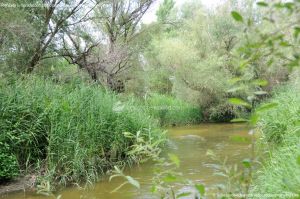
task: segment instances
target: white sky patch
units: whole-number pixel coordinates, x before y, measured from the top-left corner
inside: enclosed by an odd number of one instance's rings
[[[154,21],[156,21],[156,11],[158,10],[159,6],[163,1],[164,0],[157,0],[151,7],[148,11],[144,16],[142,20],[142,22],[148,24]],[[201,1],[203,5],[210,9],[212,9],[221,4],[225,1],[223,0],[198,0]],[[186,2],[190,1],[188,0],[175,0],[176,2],[176,6],[180,6]]]

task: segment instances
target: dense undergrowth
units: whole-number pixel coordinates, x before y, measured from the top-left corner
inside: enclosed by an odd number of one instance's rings
[[[272,103],[277,103],[276,108],[271,109],[261,115],[261,119],[259,125],[262,131],[262,141],[268,149],[268,155],[267,160],[262,169],[258,170],[251,193],[256,194],[261,194],[261,198],[266,194],[295,194],[293,195],[280,195],[283,197],[295,197],[300,194],[299,184],[300,186],[300,141],[300,103],[299,84],[292,84],[284,86],[275,92],[274,96],[271,100]]]
[[[193,124],[201,122],[202,118],[202,113],[200,108],[189,104],[178,99],[169,96],[157,94],[152,94],[150,97],[145,100],[145,104],[148,109],[150,116],[151,114],[154,118],[158,118],[161,126],[180,125]]]
[[[1,129],[0,140],[1,151],[0,156],[1,164],[0,180],[6,180],[17,176],[21,171],[27,172],[39,172],[39,181],[47,181],[53,184],[64,185],[81,182],[94,182],[103,173],[114,165],[127,164],[138,162],[140,154],[138,150],[132,153],[136,140],[126,136],[125,132],[137,134],[154,147],[158,148],[163,143],[165,136],[159,125],[184,124],[198,122],[201,116],[199,109],[169,97],[155,95],[144,101],[129,97],[125,100],[112,93],[106,91],[97,85],[84,83],[79,80],[68,83],[55,83],[50,80],[43,80],[37,77],[32,76],[20,79],[1,82],[0,99],[0,125]]]
[[[8,149],[0,157],[6,161],[17,159],[20,168],[28,170],[38,168],[42,175],[52,182],[63,184],[82,181],[86,182],[96,180],[99,175],[114,164],[135,161],[135,155],[128,155],[127,152],[131,150],[134,141],[124,136],[123,132],[137,133],[139,130],[144,139],[155,142],[164,138],[155,121],[143,110],[136,111],[135,109],[114,107],[118,101],[117,97],[113,94],[105,92],[97,86],[73,83],[65,85],[54,84],[50,81],[33,78],[33,79],[19,80],[1,86],[0,101],[1,114],[0,119],[1,130],[0,143]],[[11,169],[12,175],[9,171],[2,174],[9,178],[15,175],[15,164],[5,164],[1,170]],[[125,103],[121,106],[133,106],[129,103]]]

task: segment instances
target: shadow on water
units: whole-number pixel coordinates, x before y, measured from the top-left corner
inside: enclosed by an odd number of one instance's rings
[[[224,181],[222,177],[214,175],[214,168],[217,167],[212,159],[206,155],[208,149],[213,150],[216,154],[222,158],[228,157],[228,163],[231,164],[239,163],[245,158],[249,157],[250,152],[249,143],[236,142],[231,139],[234,136],[239,136],[248,137],[247,129],[244,125],[234,124],[202,124],[202,125],[183,127],[172,128],[168,129],[168,134],[170,139],[163,154],[171,153],[176,154],[180,160],[180,170],[183,174],[185,178],[193,180],[197,182],[205,184],[208,189],[216,186]],[[108,177],[105,177],[104,180],[94,185],[94,187],[88,190],[82,190],[78,188],[68,188],[61,192],[62,199],[91,199],[95,198],[104,199],[113,199],[158,198],[150,194],[151,180],[153,176],[153,163],[149,162],[141,165],[126,169],[125,174],[133,177],[141,183],[141,189],[137,190],[129,185],[126,185],[116,193],[109,193],[114,189],[120,185],[124,180],[120,178],[113,179],[112,182],[108,182]],[[30,193],[21,193],[10,194],[4,197],[6,199],[41,199],[50,198]]]

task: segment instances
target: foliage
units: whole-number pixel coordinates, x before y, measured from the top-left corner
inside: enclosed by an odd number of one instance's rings
[[[151,115],[155,118],[158,118],[160,122],[161,126],[180,125],[197,123],[201,121],[202,117],[201,109],[198,107],[191,105],[190,104],[180,100],[174,98],[170,96],[161,95],[157,94],[151,94],[150,96],[146,98],[145,103],[150,115]]]
[[[139,182],[134,179],[130,176],[126,176],[119,168],[115,166],[114,169],[114,175],[112,175],[110,176],[109,181],[110,181],[114,178],[118,177],[122,177],[125,178],[126,181],[118,187],[113,190],[112,192],[115,192],[123,187],[124,185],[129,184],[130,184],[134,186],[139,189],[140,187],[140,186]]]
[[[275,94],[274,99],[257,107],[258,102],[259,103],[268,93],[267,84],[274,84],[268,75],[270,71],[279,70],[283,71],[282,67],[290,69],[299,65],[299,60],[298,51],[294,47],[299,44],[297,32],[297,27],[300,23],[298,19],[299,7],[300,5],[298,1],[292,2],[273,2],[275,3],[258,2],[257,5],[267,9],[267,12],[261,12],[267,15],[259,20],[250,17],[246,19],[239,13],[235,11],[231,13],[233,18],[240,23],[245,24],[245,40],[235,53],[237,53],[233,60],[238,68],[240,69],[235,81],[235,91],[247,88],[249,94],[246,101],[240,98],[233,98],[229,101],[236,105],[251,108],[257,108],[250,118],[249,122],[253,125],[258,125],[262,130],[261,140],[269,149],[268,153],[270,157],[263,166],[266,166],[256,173],[256,178],[253,183],[250,192],[250,197],[259,194],[263,198],[267,198],[269,194],[282,194],[281,197],[288,196],[288,194],[295,194],[290,197],[297,197],[299,193],[299,178],[294,176],[299,172],[299,168],[297,164],[299,137],[298,133],[298,117],[299,113],[297,104],[299,97],[292,89],[298,90],[297,86],[291,84],[287,85],[279,95]],[[283,73],[285,77],[273,76],[279,82],[288,79],[287,73]],[[293,36],[287,33],[288,31],[293,32]],[[291,20],[285,21],[280,20],[288,18],[287,17]]]
[[[259,124],[262,128],[264,139],[268,142],[276,144],[281,144],[286,138],[295,136],[296,132],[294,128],[297,127],[299,119],[299,113],[300,109],[299,104],[300,97],[298,93],[294,91],[298,89],[294,88],[296,89],[288,88],[291,86],[285,86],[282,88],[273,95],[272,102],[278,104],[274,109],[275,110],[270,110],[264,113],[261,117]]]
[[[215,170],[215,175],[225,178],[224,184],[218,185],[218,190],[216,194],[218,197],[216,198],[235,198],[236,195],[240,195],[242,199],[243,198],[247,198],[249,193],[250,186],[252,182],[255,156],[255,154],[253,153],[249,155],[253,156],[249,159],[245,159],[239,164],[229,165],[227,156],[223,160],[215,154],[212,150],[208,150],[206,155],[212,158],[218,165]],[[235,142],[244,142],[243,137],[239,137],[235,138]],[[254,139],[253,139],[251,145],[253,151],[255,146]]]
[[[220,104],[212,107],[209,109],[207,114],[209,115],[209,121],[216,122],[229,122],[240,115],[240,112],[246,111],[242,110],[239,110],[239,108],[225,102],[223,103],[225,104]]]
[[[41,173],[38,181],[41,192],[51,191],[51,185],[56,183],[65,185],[71,183],[95,181],[101,173],[114,166],[145,160],[143,156],[150,157],[154,154],[158,164],[154,190],[163,192],[165,197],[179,198],[187,195],[174,192],[174,183],[183,181],[177,170],[181,162],[173,155],[165,159],[158,159],[159,147],[165,138],[158,126],[190,124],[205,121],[223,122],[225,121],[248,122],[252,125],[257,125],[262,130],[261,141],[270,148],[270,157],[253,185],[252,192],[290,192],[297,193],[299,152],[299,110],[300,98],[298,93],[300,82],[294,68],[298,67],[300,62],[299,46],[300,38],[300,1],[268,1],[264,2],[227,0],[214,11],[207,10],[196,0],[188,2],[177,8],[173,0],[164,0],[156,14],[159,21],[140,26],[142,18],[154,1],[150,0],[98,1],[81,0],[72,1],[47,1],[53,6],[44,6],[32,8],[21,6],[21,1],[14,0],[2,2],[16,4],[16,9],[0,7],[0,130],[0,179],[9,179],[18,175],[19,167],[27,171],[36,169]],[[248,191],[254,159],[243,163],[248,170],[247,177],[239,173],[237,182],[247,184],[242,189]],[[99,83],[114,91],[121,92],[126,91],[124,98],[103,90]],[[15,77],[13,72],[34,71],[40,77],[19,75]],[[138,188],[137,182],[117,169],[117,176],[123,177]],[[226,176],[235,175],[237,169],[224,167]],[[94,82],[84,81],[86,74],[79,73],[77,69],[84,69]],[[289,80],[289,84],[273,93],[274,88]],[[22,3],[40,3],[40,0],[27,0]],[[203,186],[194,187],[204,196]],[[133,93],[144,99],[143,101],[129,96]],[[274,97],[270,102],[261,103],[269,97]],[[258,129],[250,132],[258,134]]]
[[[173,8],[172,2],[165,1],[161,6],[158,14],[167,13],[164,26],[156,31],[149,35],[152,39],[144,53],[146,60],[145,76],[147,74],[146,85],[150,92],[169,93],[178,98],[201,107],[204,113],[204,119],[208,120],[212,118],[219,121],[227,121],[223,118],[217,119],[220,115],[227,115],[230,108],[223,103],[232,93],[227,92],[231,87],[229,81],[236,72],[232,67],[231,58],[231,52],[235,47],[241,31],[241,25],[235,23],[227,14],[230,8],[227,3],[219,7],[219,14],[207,10],[198,2],[186,3],[179,9]],[[210,112],[215,115],[210,118]],[[231,112],[236,116],[236,112]],[[214,108],[221,107],[225,108]]]
[[[156,14],[159,22],[166,22],[166,21],[175,5],[175,4],[174,0],[164,0],[162,4],[160,6]]]
[[[19,168],[16,157],[13,155],[9,149],[8,145],[6,145],[0,142],[0,182],[8,180],[18,176],[19,174]]]
[[[299,43],[298,33],[297,28],[300,24],[298,17],[299,7],[300,5],[298,1],[287,3],[283,3],[279,1],[270,3],[262,2],[257,3],[259,10],[262,15],[256,18],[252,16],[241,20],[241,14],[235,11],[232,12],[234,19],[245,27],[244,39],[233,53],[233,58],[232,60],[236,68],[235,90],[244,90],[247,86],[249,95],[248,98],[251,103],[255,103],[259,102],[266,97],[268,91],[272,90],[277,85],[281,82],[287,81],[290,70],[294,67],[299,66],[299,53],[296,47]],[[290,20],[283,20],[287,18]]]
[[[155,162],[154,171],[154,175],[152,181],[151,192],[161,198],[169,199],[170,198],[174,199],[181,198],[188,196],[192,198],[205,198],[205,189],[204,185],[192,182],[185,178],[179,171],[180,165],[180,161],[178,157],[174,154],[168,154],[168,157],[161,157],[161,150],[156,150],[151,143],[142,141],[137,134],[137,136],[129,133],[128,136],[137,140],[137,145],[133,146],[132,150],[144,154],[144,160],[151,160]],[[127,176],[116,166],[114,171],[112,176],[111,174],[110,180],[116,177],[124,178],[125,181],[123,183],[113,190],[113,192],[118,190],[122,188],[125,184],[130,184],[136,188],[140,190],[140,183],[135,179],[130,176]],[[181,186],[192,186],[194,191],[189,191],[183,192],[178,189],[178,183]]]
[[[163,134],[158,129],[154,120],[145,111],[141,110],[137,111],[132,108],[134,104],[120,102],[115,95],[104,91],[96,85],[90,85],[80,82],[73,82],[65,84],[56,84],[48,80],[43,80],[31,76],[30,79],[18,80],[10,84],[8,83],[2,87],[0,97],[0,105],[1,109],[0,122],[2,132],[1,142],[8,144],[22,167],[27,169],[31,166],[38,167],[43,178],[41,182],[47,180],[52,184],[56,183],[65,185],[71,182],[92,182],[96,180],[100,174],[109,169],[112,165],[130,163],[137,161],[134,154],[127,154],[134,141],[124,136],[123,132],[130,132],[135,133],[140,132],[140,136],[144,139],[159,140],[163,140]]]
[[[300,151],[299,144],[299,112],[300,108],[299,103],[300,97],[298,93],[299,87],[292,84],[289,84],[279,89],[274,95],[274,97],[270,102],[278,104],[275,108],[269,110],[263,113],[259,121],[259,125],[262,130],[261,142],[262,142],[269,147],[269,152],[270,156],[262,169],[257,172],[257,178],[254,182],[252,190],[252,193],[261,193],[284,194],[300,194],[299,191],[298,186],[300,182],[300,168],[296,158],[299,158]]]

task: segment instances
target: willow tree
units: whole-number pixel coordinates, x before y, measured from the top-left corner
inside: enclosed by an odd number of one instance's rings
[[[23,57],[24,63],[21,64],[26,66],[25,71],[31,73],[41,61],[49,57],[49,54],[53,54],[53,49],[59,45],[56,40],[59,34],[64,31],[67,27],[74,26],[88,19],[91,12],[100,1],[88,0],[76,0],[72,1],[66,0],[27,0],[23,1],[14,0],[12,1],[6,2],[15,6],[11,7],[1,7],[2,12],[1,15],[6,16],[11,15],[11,13],[16,13],[24,18],[18,20],[23,24],[22,32],[25,33],[28,28],[30,29],[30,33],[32,37],[20,37],[20,41],[25,42],[21,40],[26,38],[27,45],[23,44],[19,47],[20,51],[23,51]],[[12,46],[6,48],[15,53],[17,48],[14,47],[19,44],[17,40],[16,42],[11,44]],[[13,27],[11,22],[8,27]],[[6,36],[8,34],[6,30]],[[29,28],[24,27],[25,25]]]
[[[43,59],[48,49],[59,32],[63,31],[66,27],[75,25],[85,21],[89,14],[99,2],[99,1],[94,2],[89,0],[76,0],[71,2],[67,0],[49,0],[46,5],[42,8],[37,10],[38,15],[37,13],[36,17],[38,18],[40,25],[38,35],[38,39],[35,45],[32,56],[29,61],[27,72],[32,72],[37,64]],[[89,8],[91,3],[93,5]]]
[[[106,80],[106,85],[113,90],[118,90],[118,88],[122,87],[123,81],[118,77],[123,73],[128,71],[133,66],[133,62],[138,59],[139,50],[137,48],[135,41],[141,32],[140,29],[140,23],[142,18],[149,8],[153,4],[154,0],[111,0],[97,8],[95,24],[101,28],[101,32],[106,42],[106,47],[103,51],[102,58],[99,62],[96,68]]]

